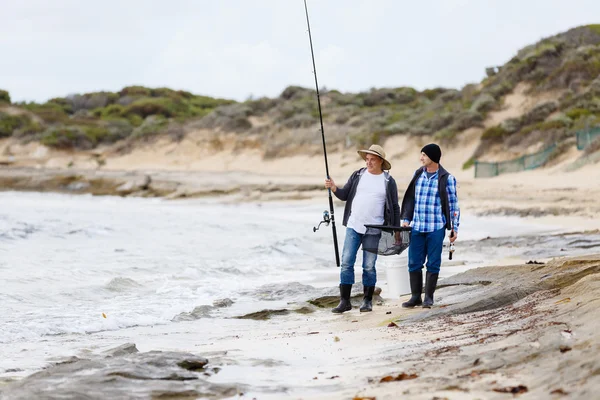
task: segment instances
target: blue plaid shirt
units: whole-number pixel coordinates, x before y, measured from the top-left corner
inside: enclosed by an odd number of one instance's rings
[[[415,185],[415,204],[413,220],[413,230],[420,232],[432,232],[444,228],[446,224],[446,219],[443,213],[438,187],[438,173],[437,171],[429,178],[426,172],[422,172]],[[460,217],[456,186],[456,179],[450,174],[447,181],[447,189],[450,213],[452,220],[452,225],[455,232],[458,232]]]

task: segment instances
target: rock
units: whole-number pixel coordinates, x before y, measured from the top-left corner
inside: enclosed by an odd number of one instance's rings
[[[120,346],[106,351],[104,353],[108,357],[117,357],[122,356],[127,354],[131,354],[138,353],[138,349],[134,343],[127,343],[125,344]]]
[[[91,186],[89,182],[84,182],[79,181],[70,183],[66,186],[66,190],[73,191],[82,191],[87,189]]]
[[[179,314],[171,320],[175,322],[188,321],[192,321],[197,320],[203,318],[211,317],[210,313],[214,310],[215,307],[208,305],[201,305],[203,306],[198,306],[194,308],[191,312],[184,312]]]
[[[151,177],[148,175],[146,175],[141,177],[137,177],[124,183],[116,188],[117,194],[124,195],[143,190],[147,190],[151,182]]]
[[[223,299],[218,299],[214,301],[213,302],[213,306],[219,308],[230,307],[234,303],[231,299],[227,298]]]
[[[324,308],[333,308],[337,306],[340,300],[339,294],[338,296],[325,296],[310,300],[309,299],[309,303],[317,307]]]
[[[177,363],[178,366],[185,369],[190,371],[194,371],[203,370],[208,361],[206,358],[200,357],[189,357]]]
[[[481,296],[444,308],[435,308],[430,312],[422,314],[416,314],[407,318],[407,320],[414,321],[420,321],[429,320],[444,315],[454,315],[465,314],[496,309],[505,306],[512,304],[541,289],[534,286],[517,286],[515,287],[498,287],[490,288],[487,292],[485,296]]]
[[[320,292],[314,288],[314,287],[296,282],[289,282],[284,285],[280,284],[266,284],[254,290],[246,292],[245,293],[253,297],[259,298],[262,300],[279,300],[288,299],[300,295],[311,294]]]
[[[70,363],[54,365],[21,380],[0,385],[0,399],[86,399],[90,400],[113,399],[183,399],[208,398],[215,399],[237,397],[238,391],[235,385],[228,385],[209,382],[207,377],[219,370],[206,368],[208,362],[206,358],[187,353],[154,351],[145,353],[115,355],[111,357],[100,357],[94,356],[89,359],[76,360]]]
[[[271,316],[280,315],[286,315],[290,313],[290,311],[286,309],[276,310],[272,310],[267,309],[260,311],[251,313],[240,316],[234,318],[241,319],[264,320],[270,319]]]

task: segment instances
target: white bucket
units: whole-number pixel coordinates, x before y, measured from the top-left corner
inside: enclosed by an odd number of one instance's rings
[[[383,297],[393,298],[397,298],[403,295],[411,293],[410,288],[409,276],[408,269],[408,265],[397,265],[387,265],[386,270],[388,289],[388,293],[383,293]]]

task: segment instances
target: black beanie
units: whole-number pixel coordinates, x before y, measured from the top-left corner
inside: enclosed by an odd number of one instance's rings
[[[436,144],[432,143],[425,146],[421,149],[421,152],[425,153],[434,163],[439,163],[442,153],[440,147]]]

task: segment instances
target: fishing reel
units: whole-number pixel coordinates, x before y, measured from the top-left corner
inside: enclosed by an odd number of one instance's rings
[[[452,260],[454,251],[455,251],[454,243],[452,242],[450,242],[449,249],[449,260]],[[455,235],[455,231],[453,230],[452,229],[450,237],[453,238]]]
[[[449,250],[449,260],[452,260],[454,251],[455,251],[455,248],[453,243],[450,243]]]
[[[318,226],[317,227],[313,227],[313,232],[315,232],[320,229],[321,224],[325,223],[326,226],[329,226],[330,221],[331,221],[329,213],[326,209],[324,212],[323,210],[323,220],[319,222]]]

